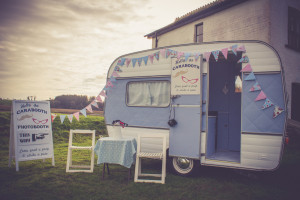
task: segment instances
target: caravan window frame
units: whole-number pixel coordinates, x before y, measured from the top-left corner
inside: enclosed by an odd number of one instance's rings
[[[171,93],[171,84],[169,80],[147,80],[143,81],[129,81],[126,85],[126,105],[129,107],[143,107],[160,108],[165,108],[170,106],[171,101],[170,97]],[[168,101],[167,103],[162,105],[163,106],[153,105],[130,105],[129,100],[129,88],[130,84],[147,83],[156,83],[158,82],[164,82],[168,83],[169,90],[168,97]]]

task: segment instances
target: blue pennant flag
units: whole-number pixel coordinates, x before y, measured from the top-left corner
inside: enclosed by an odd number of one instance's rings
[[[191,53],[186,53],[184,54],[185,58],[185,60],[186,62],[191,55]]]
[[[79,111],[86,117],[87,116],[86,113],[86,109],[84,107],[83,109]]]
[[[138,65],[141,66],[142,60],[144,58],[138,58]]]
[[[135,66],[137,60],[138,59],[134,58],[131,60],[132,62],[134,68]]]
[[[143,59],[146,66],[148,61],[148,56],[147,56],[143,57]]]
[[[118,61],[118,64],[122,66],[123,66],[126,60],[125,58],[120,58],[122,59]]]
[[[244,79],[247,81],[256,80],[256,78],[253,72],[252,72]]]

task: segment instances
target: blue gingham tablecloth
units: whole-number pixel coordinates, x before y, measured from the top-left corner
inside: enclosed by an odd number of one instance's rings
[[[124,138],[118,139],[110,137],[106,137],[98,140],[94,149],[94,150],[98,157],[97,162],[97,164],[107,163],[112,164],[118,164],[128,168],[132,167],[131,166],[135,161],[136,148],[137,144],[135,138]]]

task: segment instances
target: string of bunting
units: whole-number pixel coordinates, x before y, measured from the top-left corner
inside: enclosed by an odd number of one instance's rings
[[[196,61],[199,59],[200,55],[204,56],[207,62],[209,62],[211,54],[217,63],[221,52],[225,59],[227,59],[229,51],[233,52],[234,55],[237,56],[237,52],[246,52],[245,45],[239,46],[237,44],[226,48],[209,52],[199,53],[201,52],[194,53],[177,51],[170,49],[162,49],[156,52],[146,56],[135,58],[120,58],[117,63],[111,76],[104,87],[96,98],[87,106],[79,111],[69,115],[60,115],[61,124],[63,123],[66,117],[67,117],[72,124],[73,117],[79,121],[79,117],[80,113],[86,117],[87,116],[86,112],[87,110],[92,113],[93,111],[92,106],[98,108],[97,102],[103,102],[102,98],[107,98],[106,91],[110,90],[114,86],[113,83],[117,81],[116,78],[121,76],[117,73],[123,72],[122,71],[121,67],[125,66],[129,68],[130,64],[133,68],[137,65],[136,64],[140,67],[143,63],[146,65],[150,62],[152,65],[155,58],[159,62],[160,57],[165,58],[173,57],[177,57],[178,60],[184,58],[186,62],[190,57],[194,57]],[[256,81],[252,87],[251,86],[250,92],[261,91],[255,100],[256,101],[265,99],[265,103],[263,104],[262,109],[268,108],[274,105],[275,106],[273,114],[273,118],[275,118],[285,110],[276,105],[266,96],[258,82]],[[250,73],[245,79],[245,81],[252,81],[256,80],[256,79],[251,66],[249,63],[249,58],[245,54],[237,63],[248,63],[240,72],[246,73]],[[51,114],[52,123],[57,116],[56,114]]]

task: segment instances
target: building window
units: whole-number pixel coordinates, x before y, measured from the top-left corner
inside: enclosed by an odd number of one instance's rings
[[[288,47],[293,49],[297,51],[300,51],[300,11],[294,8],[290,7],[289,6],[288,13]]]
[[[134,82],[129,82],[127,85],[127,105],[130,106],[155,107],[165,107],[169,106],[170,102],[170,82],[168,81],[136,81]]]
[[[199,24],[198,23],[195,27],[195,42],[198,43],[202,43],[203,41],[203,23]]]

